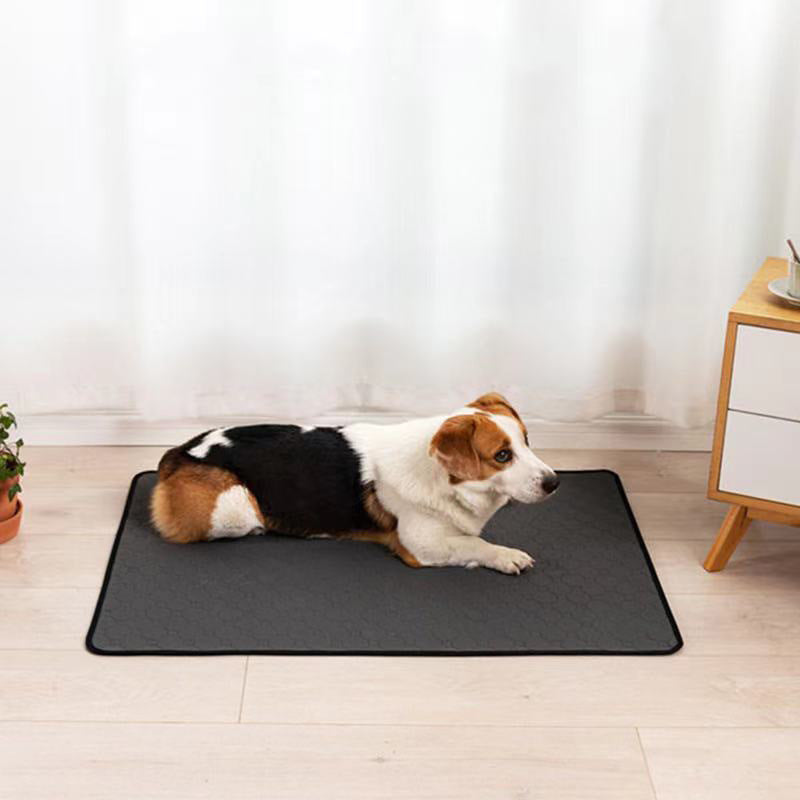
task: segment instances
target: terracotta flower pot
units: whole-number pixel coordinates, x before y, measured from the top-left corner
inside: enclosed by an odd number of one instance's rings
[[[18,533],[22,516],[22,510],[23,506],[18,494],[10,502],[8,499],[8,492],[12,485],[18,483],[19,477],[0,482],[0,544],[12,539]]]

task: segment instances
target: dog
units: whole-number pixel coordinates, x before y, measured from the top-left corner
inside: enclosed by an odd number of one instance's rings
[[[271,532],[301,536],[366,540],[380,543],[411,567],[435,566],[486,567],[507,574],[519,574],[534,565],[532,557],[524,551],[487,542],[479,536],[489,518],[510,500],[533,504],[551,495],[559,486],[559,476],[530,450],[526,425],[508,401],[500,394],[488,393],[451,414],[388,425],[358,423],[337,428],[288,425],[258,425],[213,429],[165,453],[159,464],[158,481],[151,498],[151,519],[160,536],[173,543],[188,543]]]

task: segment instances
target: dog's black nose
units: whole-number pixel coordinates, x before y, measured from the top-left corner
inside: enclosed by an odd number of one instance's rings
[[[556,473],[551,473],[544,477],[541,484],[543,491],[549,494],[554,492],[560,484],[560,479]]]

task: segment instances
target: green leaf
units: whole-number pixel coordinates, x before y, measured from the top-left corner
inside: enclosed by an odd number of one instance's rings
[[[24,440],[21,438],[15,442],[15,443],[18,448],[23,446],[24,444]]]
[[[8,432],[4,429],[0,429],[0,441],[5,441],[8,437]]]
[[[8,500],[12,501],[15,496],[22,491],[22,486],[18,483],[14,483],[8,491]]]

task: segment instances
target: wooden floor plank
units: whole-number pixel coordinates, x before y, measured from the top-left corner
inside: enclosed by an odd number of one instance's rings
[[[108,447],[91,446],[87,447],[25,447],[26,460],[25,489],[82,489],[87,487],[120,489],[128,486],[134,474],[143,470],[156,469],[160,457],[167,448],[161,447]]]
[[[680,627],[684,640],[683,656],[713,655],[718,656],[742,655],[759,656],[800,656],[800,597],[796,594],[768,592],[756,597],[751,594],[673,594],[670,598],[671,606]]]
[[[618,473],[627,492],[704,493],[708,482],[709,454],[701,452],[664,452],[608,450],[536,450],[538,454],[549,464],[558,469],[608,469]]]
[[[725,515],[727,506],[708,499],[703,493],[629,492],[628,498],[642,533],[647,541],[669,539],[712,541]]]
[[[183,721],[237,722],[244,675],[245,658],[241,656],[212,658],[103,657],[84,652],[5,651],[0,661],[0,720]]]
[[[738,547],[725,569],[719,572],[709,573],[704,570],[702,564],[707,548],[707,544],[701,541],[661,540],[649,542],[648,547],[660,579],[668,595],[677,594],[735,594],[756,597],[766,594],[787,594],[800,595],[800,541],[769,541],[753,542],[745,539]]]
[[[113,543],[113,536],[69,536],[54,534],[41,534],[34,536],[20,536],[0,548],[0,586],[7,590],[14,587],[41,588],[85,587],[99,590]]]
[[[381,800],[386,798],[474,800],[521,798],[528,800],[654,800],[636,733],[632,730],[550,730],[499,728],[495,729],[316,726],[0,724],[0,776],[0,798],[11,800],[53,800],[55,786],[59,800],[142,800],[173,800],[177,798],[255,800],[278,798],[289,800]]]
[[[250,657],[242,714],[243,722],[297,723],[426,724],[569,726],[707,726],[800,725],[800,659],[792,657],[685,657],[680,654],[668,657],[521,657],[454,659],[429,657],[421,659],[327,657],[290,660],[265,657]]]
[[[79,650],[84,648],[84,639],[88,630],[98,593],[94,588],[0,588],[0,650],[9,649]]]
[[[50,488],[34,485],[25,487],[23,496],[25,504],[22,533],[25,537],[41,535],[59,536],[92,535],[113,536],[117,529],[126,499],[128,484],[124,483],[114,488],[89,486]]]
[[[786,800],[797,800],[800,794],[800,729],[697,730],[699,729],[640,730],[640,735],[657,795],[658,800]]]
[[[729,506],[709,499],[702,493],[631,492],[628,497],[640,528],[646,540],[701,540],[709,544],[714,540]],[[755,521],[750,525],[746,536],[748,542],[763,541],[791,541],[800,542],[800,530],[789,526]]]

